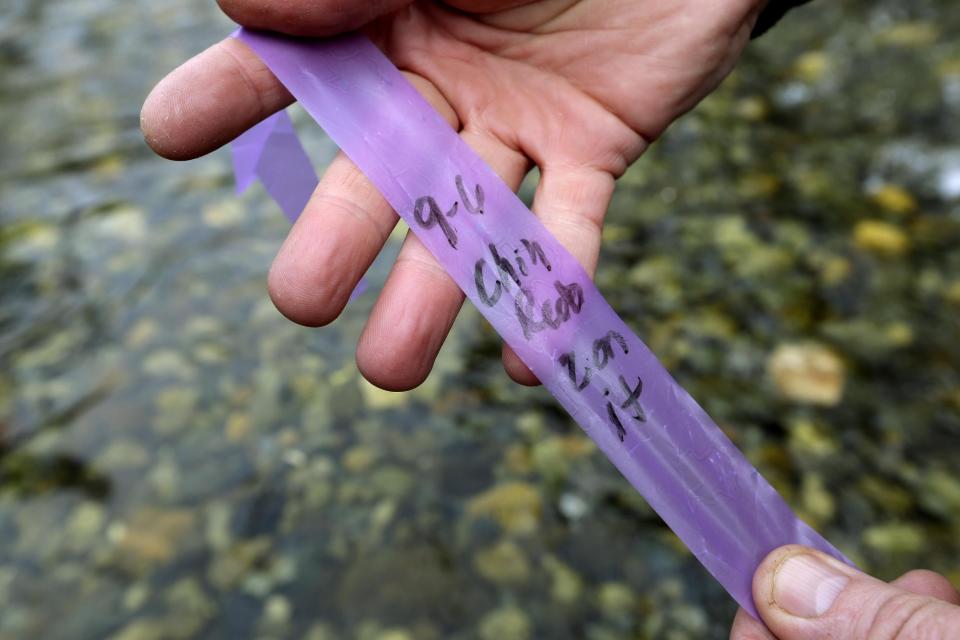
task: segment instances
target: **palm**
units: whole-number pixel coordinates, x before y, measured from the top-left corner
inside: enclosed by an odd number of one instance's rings
[[[600,1],[545,0],[487,15],[466,14],[432,2],[417,2],[371,26],[369,31],[398,65],[431,81],[449,101],[465,128],[476,122],[506,143],[551,160],[559,155],[616,173],[635,158],[645,139],[655,138],[671,121],[698,102],[731,69],[749,35],[751,2],[739,2],[739,13],[728,2],[722,15],[690,24],[690,0]]]
[[[250,0],[220,0],[225,9],[241,23],[306,35],[325,35],[360,25],[510,187],[516,189],[533,163],[542,171],[533,209],[559,241],[592,273],[599,253],[601,225],[616,179],[675,118],[704,97],[728,73],[746,42],[759,3],[755,0],[537,0],[451,0],[447,3],[380,0],[381,16],[368,23],[370,4],[297,0],[279,4]],[[337,318],[355,284],[379,251],[398,217],[349,161],[340,156],[331,166],[281,250],[270,273],[270,293],[279,309],[290,318],[313,327]],[[152,93],[144,109],[144,131],[151,146],[167,157],[190,158],[214,149],[292,99],[252,53],[236,40],[220,43],[174,72]],[[358,343],[357,362],[366,377],[383,388],[402,389],[418,385],[426,377],[464,297],[415,237],[409,236]],[[503,360],[512,378],[530,384],[536,380],[507,348]]]

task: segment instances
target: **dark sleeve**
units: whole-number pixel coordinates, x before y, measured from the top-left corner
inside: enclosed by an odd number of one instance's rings
[[[792,8],[805,4],[811,0],[770,0],[768,4],[761,13],[750,37],[755,38],[763,34],[784,16]]]

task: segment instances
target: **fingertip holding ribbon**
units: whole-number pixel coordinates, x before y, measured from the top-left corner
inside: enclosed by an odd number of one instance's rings
[[[533,214],[417,92],[386,57],[364,36],[353,34],[313,41],[240,29],[236,36],[252,48],[332,139],[368,177],[501,336],[622,473],[742,607],[757,617],[750,589],[754,571],[769,551],[786,544],[804,544],[848,562],[838,550],[794,515],[788,505],[610,307],[579,263],[555,240]],[[233,147],[238,187],[246,187],[256,174],[291,219],[290,206],[299,214],[316,184],[316,176],[287,116],[279,113],[237,139]]]

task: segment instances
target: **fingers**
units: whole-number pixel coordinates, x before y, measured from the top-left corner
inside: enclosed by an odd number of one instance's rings
[[[415,236],[409,232],[397,260],[367,322],[357,346],[356,357],[358,368],[363,376],[374,385],[390,391],[405,391],[420,385],[426,378],[463,302],[463,294],[429,252]]]
[[[388,390],[406,390],[417,386],[425,380],[463,302],[463,293],[417,238],[410,233],[407,238],[384,288],[369,318],[357,347],[357,363],[361,372],[371,383]],[[512,189],[516,190],[528,170],[527,158],[484,133],[469,128],[460,135]]]
[[[302,36],[329,36],[359,28],[379,17],[410,4],[412,0],[288,0],[282,2],[258,0],[218,0],[221,9],[236,22],[248,27]]]
[[[819,552],[792,545],[776,550],[765,559],[754,578],[754,599],[767,627],[779,640],[803,640],[821,638],[904,640],[923,637],[935,640],[955,637],[956,629],[960,627],[960,608],[928,595],[922,595],[879,581]],[[921,576],[913,576],[906,581],[915,585]]]
[[[614,190],[614,179],[609,173],[595,168],[545,165],[542,169],[542,173],[533,204],[533,210],[556,239],[576,258],[591,277],[596,269],[600,246],[603,221]],[[510,377],[521,384],[532,385],[538,384],[538,380],[507,344],[503,346],[503,364]]]
[[[233,38],[227,38],[194,57],[166,76],[147,97],[141,113],[141,127],[147,143],[158,155],[175,160],[187,160],[206,154],[229,142],[261,120],[292,103],[293,98],[257,56],[243,43]]]
[[[309,202],[289,233],[272,265],[268,278],[268,291],[277,309],[290,320],[306,326],[323,326],[335,320],[343,310],[356,284],[376,257],[397,221],[397,215],[374,187],[349,159],[340,153],[326,170]]]
[[[894,580],[891,584],[904,590],[914,593],[929,596],[956,605],[960,605],[960,594],[945,577],[928,570],[913,570]]]
[[[392,208],[372,184],[347,157],[340,153],[325,172],[304,211],[292,228],[272,265],[268,280],[268,288],[274,304],[289,319],[308,326],[321,326],[332,322],[341,313],[357,283],[378,254],[398,219]],[[438,112],[456,129],[459,125],[457,116],[432,84],[417,75],[405,73],[406,77]]]
[[[733,623],[730,635],[730,640],[777,640],[766,628],[763,624],[755,619],[743,609],[739,609]]]

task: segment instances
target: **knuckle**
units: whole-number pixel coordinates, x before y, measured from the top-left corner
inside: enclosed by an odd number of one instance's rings
[[[938,634],[937,630],[942,628],[942,620],[939,619],[943,613],[940,603],[933,599],[906,592],[893,595],[879,607],[865,628],[865,632],[862,637],[872,640],[921,640],[925,638],[933,639],[945,637]]]

